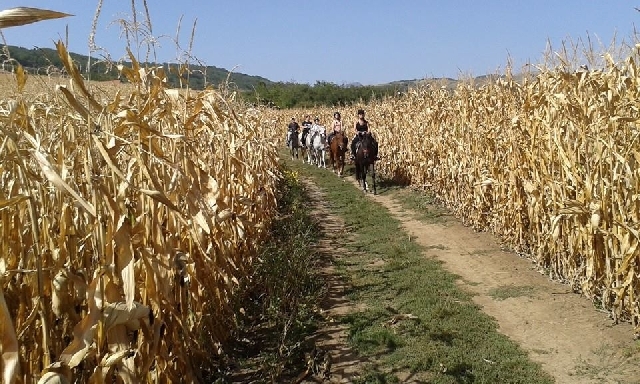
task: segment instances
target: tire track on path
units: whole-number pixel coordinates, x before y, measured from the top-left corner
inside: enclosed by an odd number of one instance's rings
[[[321,273],[327,285],[327,292],[321,305],[325,321],[314,336],[316,348],[323,354],[329,354],[331,363],[325,379],[317,375],[309,376],[301,383],[350,383],[359,378],[364,370],[365,359],[357,354],[349,345],[348,338],[348,326],[339,321],[340,317],[360,309],[346,298],[348,287],[335,270],[334,263],[346,251],[339,246],[345,235],[346,231],[343,219],[336,215],[332,214],[325,204],[325,196],[319,187],[309,180],[302,180],[310,199],[309,204],[312,218],[317,221],[322,234],[317,249],[326,261],[322,268]],[[322,361],[318,361],[321,365],[326,363]]]

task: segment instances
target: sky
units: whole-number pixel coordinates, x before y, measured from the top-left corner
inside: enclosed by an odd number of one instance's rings
[[[189,46],[194,22],[196,27],[190,54],[205,64],[277,81],[315,84],[318,80],[338,84],[359,83],[366,85],[383,84],[391,81],[440,77],[454,78],[503,73],[509,59],[516,73],[527,63],[540,63],[548,44],[556,51],[561,48],[562,42],[591,40],[599,53],[615,39],[634,42],[635,22],[640,21],[640,0],[386,0],[232,0],[147,0],[153,35],[157,40],[156,57],[159,62],[175,62],[183,58]],[[17,27],[6,28],[1,31],[7,44],[28,48],[41,47],[53,48],[58,39],[65,41],[67,27],[69,32],[69,51],[89,55],[89,35],[98,4],[97,0],[5,0],[0,3],[0,10],[21,6],[47,9],[69,13],[75,16]],[[132,1],[104,0],[96,28],[95,43],[116,60],[123,57],[127,43],[117,19],[132,20]],[[133,52],[144,61],[147,48],[132,41]],[[143,0],[135,0],[138,22],[144,19]]]

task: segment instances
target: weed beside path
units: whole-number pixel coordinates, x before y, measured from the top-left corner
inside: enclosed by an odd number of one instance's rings
[[[328,171],[296,163],[289,163],[292,168],[310,176],[324,190],[331,210],[343,218],[350,234],[342,239],[347,252],[341,259],[340,269],[352,287],[348,297],[362,310],[343,316],[341,320],[349,326],[349,339],[358,352],[373,361],[361,382],[373,383],[400,382],[463,383],[551,383],[554,379],[543,371],[539,364],[532,362],[524,351],[497,330],[497,323],[483,312],[472,300],[472,295],[456,286],[457,276],[445,271],[440,262],[423,257],[423,249],[402,230],[399,221],[393,218],[385,208],[365,198],[351,183],[337,177]]]
[[[279,186],[278,215],[270,229],[271,237],[262,247],[250,279],[241,282],[240,289],[236,302],[232,303],[237,313],[242,313],[234,339],[235,343],[227,347],[226,359],[216,372],[212,372],[206,379],[216,383],[265,383],[294,382],[296,378],[308,376],[310,365],[318,363],[312,358],[315,343],[311,338],[321,321],[318,304],[325,291],[325,281],[319,270],[322,263],[314,247],[318,240],[318,223],[312,219],[306,205],[308,198],[307,192],[296,175],[285,168],[283,172],[284,176]]]

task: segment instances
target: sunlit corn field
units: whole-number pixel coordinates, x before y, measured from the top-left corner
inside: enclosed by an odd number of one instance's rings
[[[391,100],[347,107],[281,111],[251,108],[237,101],[232,93],[211,91],[197,93],[166,89],[162,68],[141,68],[131,54],[132,67],[120,68],[127,85],[84,82],[60,41],[56,48],[66,65],[66,77],[31,77],[17,67],[15,73],[3,76],[0,103],[0,368],[3,383],[201,382],[201,363],[220,353],[234,330],[236,317],[231,305],[240,282],[251,278],[251,267],[260,244],[265,239],[277,205],[278,151],[284,144],[285,128],[291,117],[317,116],[329,128],[334,110],[341,111],[350,137],[356,109],[363,107],[381,147],[378,171],[388,178],[425,190],[476,230],[494,232],[506,246],[535,261],[552,278],[566,282],[608,310],[617,319],[639,323],[638,288],[639,199],[640,76],[637,72],[638,51],[617,62],[607,54],[600,69],[575,71],[566,66],[552,67],[518,82],[508,76],[482,85],[461,82],[454,90],[436,87],[417,87]]]
[[[352,137],[356,110],[363,106],[380,145],[381,161],[377,162],[378,172],[388,178],[423,189],[449,208],[468,225],[480,231],[489,231],[500,237],[506,246],[532,259],[551,277],[565,282],[594,300],[597,305],[610,310],[616,320],[631,320],[637,329],[640,319],[640,308],[638,303],[640,267],[638,263],[640,231],[640,77],[637,65],[639,57],[637,48],[630,56],[617,62],[608,54],[603,55],[603,64],[599,70],[568,70],[569,64],[546,69],[517,82],[509,75],[480,86],[464,81],[454,90],[437,87],[418,87],[398,97],[373,104],[338,108]],[[280,128],[273,136],[280,139],[291,116],[317,115],[329,127],[333,109],[314,110],[279,111],[274,118]]]
[[[3,383],[66,382],[198,382],[199,363],[216,355],[233,330],[235,315],[229,306],[239,282],[248,277],[256,249],[265,236],[276,207],[277,148],[267,136],[269,122],[261,117],[259,110],[245,108],[230,95],[209,91],[196,94],[165,89],[162,68],[139,68],[132,54],[133,68],[123,67],[121,73],[130,83],[127,87],[85,83],[61,43],[56,46],[66,66],[67,78],[29,78],[20,68],[3,84],[0,114],[0,343]]]

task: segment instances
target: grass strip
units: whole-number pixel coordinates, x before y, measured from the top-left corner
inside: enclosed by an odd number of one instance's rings
[[[279,186],[278,214],[270,229],[271,237],[263,246],[255,264],[251,279],[242,282],[234,307],[241,315],[233,343],[227,347],[226,363],[222,364],[218,372],[213,372],[206,378],[213,383],[233,383],[240,382],[263,383],[289,382],[306,369],[307,356],[313,346],[308,339],[317,329],[319,323],[318,306],[325,284],[319,272],[319,255],[312,249],[318,238],[319,229],[305,206],[308,200],[306,191],[295,173],[283,166],[283,178]]]
[[[554,379],[544,372],[539,364],[532,362],[517,344],[498,332],[496,321],[484,313],[472,300],[472,295],[456,285],[457,276],[446,271],[440,261],[424,258],[422,249],[401,228],[401,224],[382,206],[364,197],[361,191],[329,171],[291,162],[292,169],[312,178],[322,188],[333,211],[343,217],[352,235],[344,240],[349,253],[343,257],[339,268],[352,287],[350,299],[366,310],[347,315],[341,320],[349,325],[351,342],[358,352],[377,362],[361,382],[370,383],[386,383],[412,380],[439,383],[553,383]],[[394,193],[393,189],[383,184],[382,193]]]

